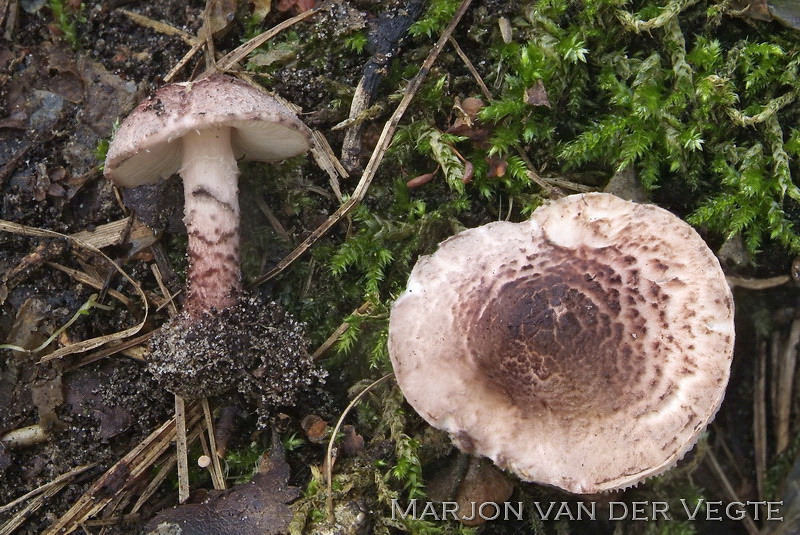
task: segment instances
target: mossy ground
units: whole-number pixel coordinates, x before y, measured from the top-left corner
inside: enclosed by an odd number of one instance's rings
[[[693,223],[715,250],[726,242],[741,245],[726,267],[732,275],[756,278],[787,274],[800,248],[800,191],[797,187],[800,103],[800,31],[747,16],[741,2],[686,0],[475,0],[452,36],[472,65],[468,65],[451,43],[445,48],[407,111],[363,203],[260,291],[306,324],[311,348],[320,347],[339,328],[337,342],[322,355],[333,396],[343,410],[348,398],[391,370],[386,351],[388,313],[417,257],[461,229],[500,219],[521,220],[548,198],[577,191],[602,189],[615,173],[632,173],[651,200]],[[371,533],[746,533],[744,522],[632,521],[599,522],[541,519],[533,503],[575,499],[533,484],[516,484],[512,500],[525,503],[525,519],[468,529],[452,521],[392,519],[392,500],[424,499],[427,481],[453,453],[447,437],[429,428],[405,403],[391,380],[364,397],[347,419],[366,444],[357,456],[340,458],[335,467],[335,500],[345,511],[366,510]],[[719,460],[737,498],[780,500],[797,449],[796,439],[781,453],[776,452],[778,428],[787,426],[796,437],[796,395],[788,415],[777,416],[772,393],[780,367],[769,361],[766,472],[760,473],[753,423],[754,401],[761,394],[753,380],[761,352],[783,355],[796,309],[797,290],[793,282],[772,290],[737,290],[737,354],[727,400],[709,434],[677,469],[610,500],[664,502],[680,512],[680,500],[733,500],[709,459]],[[351,1],[340,4],[284,32],[249,56],[247,68],[266,86],[302,107],[305,120],[326,136],[337,154],[345,134],[331,128],[346,118],[354,89],[370,56],[370,22],[384,10],[401,9],[404,2]],[[189,47],[179,40],[136,25],[104,2],[87,2],[82,7],[54,0],[49,8],[22,15],[11,47],[16,51],[60,42],[147,90],[156,85]],[[242,175],[243,269],[247,281],[265,272],[313,231],[340,203],[325,174],[309,160],[297,159],[278,166],[246,165]],[[37,161],[48,171],[68,166],[60,151],[68,136],[60,135],[52,145],[29,150],[30,163],[17,162],[3,181],[3,219],[70,232],[119,218],[123,214],[96,171],[74,197],[60,197],[32,179]],[[359,147],[366,160],[384,123],[459,4],[457,0],[432,0],[388,63]],[[316,407],[297,408],[283,431],[296,484],[306,490],[296,505],[295,532],[325,532],[325,488],[320,470],[324,447],[305,439],[298,421]],[[288,16],[274,10],[263,22],[253,18],[243,1],[226,31],[217,36],[217,50],[228,50]],[[128,6],[134,10],[195,33],[202,24],[202,3],[165,2],[160,6]],[[184,262],[181,232],[169,227],[161,243],[178,274]],[[4,234],[3,267],[9,269],[21,260],[31,244]],[[155,292],[146,256],[129,260],[139,281]],[[128,324],[104,318],[82,328],[81,337]],[[68,104],[57,128],[69,133],[81,110]],[[28,296],[49,285],[28,281],[18,286]],[[4,307],[5,317],[14,319],[20,299],[10,298]],[[464,108],[467,98],[481,98],[484,104],[475,114]],[[339,184],[345,196],[354,189],[359,172]],[[431,181],[409,189],[408,180],[434,172]],[[242,430],[238,445],[249,452],[249,430]],[[104,206],[89,217],[79,206]],[[92,152],[107,133],[90,138]],[[67,278],[49,287],[76,285]],[[12,324],[9,318],[1,324],[5,336]],[[71,73],[54,68],[53,77]]]

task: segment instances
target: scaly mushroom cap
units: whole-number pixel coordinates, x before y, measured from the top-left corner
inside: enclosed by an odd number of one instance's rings
[[[214,127],[232,127],[231,140],[236,158],[254,161],[277,161],[303,153],[310,147],[310,130],[280,101],[240,80],[226,75],[216,74],[195,82],[177,83],[164,86],[139,104],[120,126],[108,151],[104,171],[105,175],[119,186],[130,187],[153,183],[162,178],[167,178],[178,171],[181,165],[182,149],[180,138],[189,132]]]
[[[728,379],[734,340],[732,296],[718,261],[692,227],[657,206],[636,204],[605,193],[569,196],[536,210],[530,220],[520,223],[497,222],[463,232],[443,242],[435,254],[420,258],[409,279],[407,290],[393,305],[390,322],[389,349],[397,380],[408,402],[432,425],[449,433],[460,450],[488,457],[524,480],[553,485],[581,495],[631,486],[672,466],[690,449],[719,408]]]

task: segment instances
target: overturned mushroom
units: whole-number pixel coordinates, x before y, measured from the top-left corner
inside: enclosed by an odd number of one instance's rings
[[[406,292],[393,305],[390,321],[389,348],[398,383],[410,404],[432,425],[448,432],[460,450],[488,457],[525,480],[557,486],[573,493],[591,493],[627,487],[670,468],[689,450],[720,407],[729,373],[734,337],[732,296],[717,260],[693,228],[662,208],[628,202],[606,193],[569,196],[536,210],[530,220],[520,223],[496,222],[460,233],[442,243],[437,253],[420,259],[412,272]]]
[[[137,107],[122,124],[109,148],[105,165],[105,176],[119,186],[130,187],[153,183],[179,172],[183,180],[189,261],[187,297],[181,314],[165,327],[153,341],[152,369],[170,391],[190,398],[216,394],[240,382],[239,370],[248,370],[247,378],[277,375],[280,387],[290,390],[294,380],[307,383],[314,376],[296,362],[305,359],[305,368],[310,368],[298,324],[278,311],[274,305],[267,306],[255,299],[242,297],[239,248],[238,160],[277,161],[303,153],[310,147],[311,133],[292,111],[272,96],[236,78],[218,74],[193,82],[171,84],[161,88]],[[257,359],[266,355],[271,361],[259,366]]]

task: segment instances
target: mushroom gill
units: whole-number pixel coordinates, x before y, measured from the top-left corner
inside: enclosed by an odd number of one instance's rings
[[[720,406],[728,378],[733,346],[733,300],[718,262],[698,234],[680,219],[659,207],[632,203],[607,194],[569,196],[536,210],[530,220],[520,223],[496,222],[460,233],[442,243],[437,253],[420,259],[410,277],[407,291],[393,305],[388,346],[399,384],[410,404],[431,424],[448,432],[462,450],[488,457],[526,480],[554,485],[575,493],[591,493],[629,486],[671,467],[690,448]]]

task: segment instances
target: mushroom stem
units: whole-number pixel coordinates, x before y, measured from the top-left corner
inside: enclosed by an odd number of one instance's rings
[[[183,309],[191,316],[200,316],[215,309],[220,310],[234,305],[241,288],[239,241],[238,166],[231,146],[229,126],[197,130],[183,137],[183,155],[180,173],[184,183],[185,205],[184,221],[187,227],[189,263],[188,280],[188,295]]]

